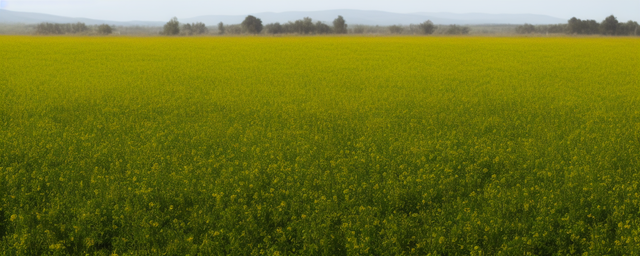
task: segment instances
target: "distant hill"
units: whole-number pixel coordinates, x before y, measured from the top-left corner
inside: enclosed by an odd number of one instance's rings
[[[86,18],[76,18],[59,16],[39,13],[19,12],[4,10],[0,10],[0,23],[11,23],[34,24],[43,22],[58,23],[71,23],[82,22],[88,25],[95,25],[104,24],[128,26],[138,25],[139,26],[159,26],[164,24],[166,22],[134,21],[124,22],[112,21],[98,20]]]
[[[374,25],[387,26],[385,25],[416,24],[429,20],[437,24],[450,25],[448,24],[469,25],[498,24],[551,24],[566,23],[567,20],[544,15],[526,14],[490,14],[474,13],[464,14],[442,13],[416,13],[404,14],[379,11],[353,10],[328,10],[326,11],[298,12],[287,12],[277,13],[269,12],[252,14],[262,20],[264,24],[278,22],[283,23],[309,17],[316,21],[331,23],[338,15],[342,15],[349,24]],[[42,22],[65,23],[83,22],[89,25],[101,24],[105,23],[115,25],[131,26],[135,25],[142,26],[162,26],[167,21],[132,21],[124,22],[100,20],[85,18],[74,18],[44,14],[0,10],[0,23],[16,23],[33,24]],[[180,22],[202,22],[208,25],[214,25],[220,22],[227,24],[240,24],[246,15],[208,15],[190,18],[180,18]]]

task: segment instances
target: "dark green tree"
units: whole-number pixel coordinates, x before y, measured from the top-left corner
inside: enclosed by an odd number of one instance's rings
[[[194,23],[191,25],[192,33],[198,35],[207,33],[208,30],[205,24],[201,22],[197,22],[199,23]]]
[[[516,27],[516,33],[523,34],[529,34],[535,32],[536,29],[534,25],[528,24],[526,23],[522,26],[520,26]]]
[[[347,32],[347,26],[346,22],[342,16],[338,16],[333,22],[334,28],[334,32],[337,34],[346,34]]]
[[[222,35],[223,34],[225,33],[225,27],[223,23],[224,22],[220,22],[219,24],[218,22],[218,34]]]
[[[617,30],[619,25],[619,23],[617,19],[614,15],[611,15],[605,19],[601,24],[601,29],[604,35],[613,35],[617,34]]]
[[[181,29],[182,34],[187,35],[192,35],[192,28],[191,24],[187,23],[183,25]]]
[[[600,30],[600,25],[597,21],[593,20],[581,20],[574,17],[568,21],[568,29],[569,29],[568,33],[573,34],[598,34]]]
[[[427,21],[422,23],[418,25],[419,30],[421,33],[429,35],[434,33],[434,32],[436,28],[433,23],[429,20]]]
[[[627,23],[619,23],[619,25],[617,30],[617,34],[622,35],[637,35],[638,31],[639,24],[637,22],[629,20]]]
[[[572,34],[576,34],[580,33],[581,29],[581,25],[582,21],[581,20],[576,18],[577,17],[572,17],[568,22],[568,33]]]
[[[471,28],[463,26],[452,25],[446,30],[445,34],[454,35],[470,34],[469,33]]]
[[[184,24],[181,30],[182,33],[186,35],[198,35],[206,33],[207,31],[206,25],[203,23],[199,22],[197,23],[188,24],[190,23]]]
[[[84,24],[86,23],[77,22],[79,23],[70,24],[70,27],[71,33],[79,33],[84,32],[88,30],[88,27]]]
[[[397,25],[393,25],[389,27],[389,30],[391,34],[401,34],[403,31],[404,30],[403,27]]]
[[[111,34],[113,29],[109,25],[105,24],[102,24],[97,27],[97,33],[100,34],[106,35]]]
[[[279,34],[284,32],[283,30],[283,26],[279,23],[278,22],[274,23],[265,25],[264,29],[266,30],[266,33],[271,34]]]
[[[168,22],[164,25],[162,34],[165,35],[176,35],[180,33],[179,22],[177,18],[175,17]]]
[[[261,32],[263,28],[263,25],[261,20],[249,14],[241,24],[242,27],[244,32],[253,34],[257,34]]]
[[[319,21],[315,24],[315,29],[317,34],[327,34],[331,33],[331,28],[330,26]]]

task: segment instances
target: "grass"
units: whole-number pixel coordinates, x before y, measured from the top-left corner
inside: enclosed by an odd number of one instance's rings
[[[640,255],[640,40],[629,38],[321,37],[109,38],[2,36],[0,40],[0,246],[3,255],[230,255],[427,255]]]

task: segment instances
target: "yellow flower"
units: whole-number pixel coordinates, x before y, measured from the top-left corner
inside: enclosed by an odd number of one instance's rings
[[[64,246],[61,244],[53,244],[49,246],[49,249],[54,250],[64,249]]]

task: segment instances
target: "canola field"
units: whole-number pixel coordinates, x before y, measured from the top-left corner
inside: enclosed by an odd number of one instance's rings
[[[27,37],[0,36],[0,251],[5,255],[640,255],[640,40],[629,38],[339,37],[219,37],[215,38]]]

